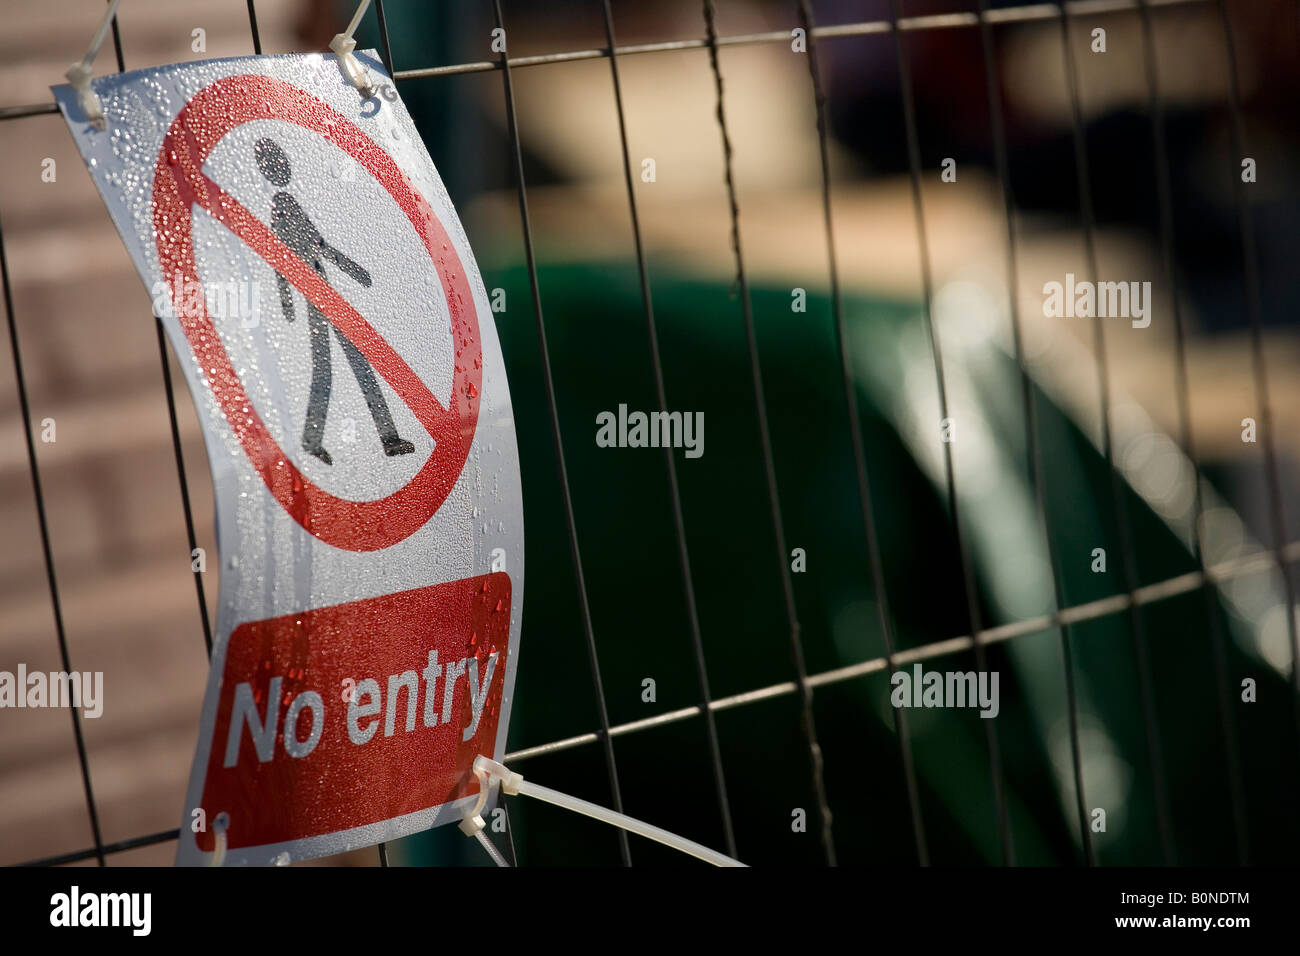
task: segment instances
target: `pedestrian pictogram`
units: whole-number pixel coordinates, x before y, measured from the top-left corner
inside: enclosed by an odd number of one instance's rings
[[[272,231],[288,246],[322,276],[327,277],[323,261],[330,261],[349,277],[367,288],[373,283],[367,270],[326,240],[291,193],[283,190],[275,193],[272,210]],[[316,305],[308,299],[306,306],[309,320],[308,333],[312,358],[311,390],[302,439],[302,448],[330,466],[333,458],[321,444],[332,384],[330,325]],[[390,456],[413,453],[414,445],[398,435],[389,409],[370,363],[340,330],[332,328],[362,391],[386,454]],[[288,187],[291,179],[291,165],[283,149],[271,139],[263,138],[256,145],[257,164],[264,177],[277,187]],[[292,286],[278,271],[276,276],[280,300],[285,320],[294,321],[295,310]]]
[[[465,233],[410,118],[397,95],[366,98],[343,79],[333,56],[276,56],[175,65],[94,80],[103,117],[90,117],[71,87],[54,91],[81,153],[146,285],[182,367],[202,424],[216,495],[220,598],[211,669],[184,811],[178,863],[272,863],[318,856],[458,821],[479,794],[471,763],[480,754],[503,758],[517,660],[523,583],[523,517],[510,397],[490,305]],[[371,52],[357,55],[377,78],[383,69]],[[220,307],[229,292],[242,307]]]

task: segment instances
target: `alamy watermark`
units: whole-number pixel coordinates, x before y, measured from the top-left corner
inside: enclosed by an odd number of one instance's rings
[[[1000,711],[999,692],[999,673],[995,671],[947,671],[923,671],[922,664],[918,663],[913,666],[911,673],[901,669],[890,678],[894,688],[889,699],[895,708],[929,707],[958,708],[979,708],[981,718],[995,718]]]
[[[259,284],[255,281],[241,280],[202,282],[186,279],[177,272],[172,281],[161,280],[154,283],[150,291],[154,313],[158,317],[173,318],[177,317],[194,318],[206,315],[214,319],[237,319],[244,329],[256,328],[260,322],[260,297]]]
[[[0,670],[0,708],[58,708],[65,707],[82,708],[85,718],[99,718],[103,711],[103,672],[28,672],[25,664],[20,663],[16,673]]]
[[[118,927],[131,929],[133,935],[138,937],[150,935],[152,894],[148,892],[83,892],[74,883],[67,893],[56,893],[51,896],[50,925],[54,927]]]
[[[596,415],[596,446],[603,448],[665,447],[685,449],[685,458],[699,459],[704,454],[704,412],[656,412],[628,411],[627,404],[619,404],[617,413],[605,410]]]
[[[1145,328],[1149,326],[1152,295],[1151,281],[1109,282],[1075,281],[1074,273],[1066,273],[1065,282],[1049,281],[1043,287],[1043,313],[1048,318],[1073,317],[1118,317],[1129,318],[1133,328]]]

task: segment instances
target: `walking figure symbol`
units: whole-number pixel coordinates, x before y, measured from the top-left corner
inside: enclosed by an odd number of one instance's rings
[[[361,351],[308,299],[306,304],[312,361],[311,386],[302,438],[302,448],[328,465],[332,465],[332,457],[322,444],[332,385],[331,344],[328,331],[332,328],[362,392],[386,456],[413,454],[415,445],[399,436],[373,368]],[[262,138],[255,145],[256,162],[266,179],[279,188],[272,200],[271,228],[275,235],[308,264],[323,278],[328,279],[323,260],[328,260],[361,285],[368,288],[373,282],[367,270],[327,242],[295,198],[283,189],[290,181],[290,163],[283,149],[270,138]],[[276,272],[282,310],[288,322],[295,321],[292,287],[284,275]]]

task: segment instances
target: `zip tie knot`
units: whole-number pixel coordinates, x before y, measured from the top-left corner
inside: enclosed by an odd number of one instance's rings
[[[336,34],[329,44],[330,48],[338,57],[340,66],[349,82],[359,90],[363,98],[374,96],[375,88],[366,69],[354,55],[356,41],[345,33]]]
[[[65,74],[66,78],[77,93],[79,105],[90,121],[97,129],[105,129],[107,124],[101,100],[91,87],[92,65],[104,41],[115,16],[121,0],[113,0],[107,7],[102,20],[81,60],[71,65]]]
[[[479,755],[475,759],[471,769],[478,780],[480,787],[475,805],[465,815],[458,826],[468,836],[476,836],[486,825],[481,813],[487,801],[494,783],[499,780],[503,794],[516,795],[524,779],[521,774],[511,771],[502,764],[483,755]]]
[[[370,0],[361,0],[346,30],[334,36],[329,45],[330,49],[337,55],[340,66],[349,82],[359,90],[364,98],[372,97],[376,89],[363,65],[356,58],[354,52],[356,45],[353,35],[370,4]]]
[[[71,85],[77,93],[80,107],[92,124],[98,129],[106,129],[106,121],[101,100],[91,87],[92,69],[84,59],[70,66],[65,75]]]

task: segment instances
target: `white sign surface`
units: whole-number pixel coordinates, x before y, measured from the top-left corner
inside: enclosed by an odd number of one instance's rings
[[[477,753],[503,757],[517,660],[523,584],[523,525],[517,450],[504,366],[487,296],[461,223],[413,124],[373,53],[359,55],[384,92],[364,101],[331,55],[249,57],[153,68],[95,80],[107,123],[90,124],[69,86],[54,89],[61,110],[181,361],[204,431],[216,492],[220,595],[211,672],[181,828],[178,863],[208,863],[223,836],[226,862],[265,863],[325,855],[457,821],[478,792],[468,767]]]

